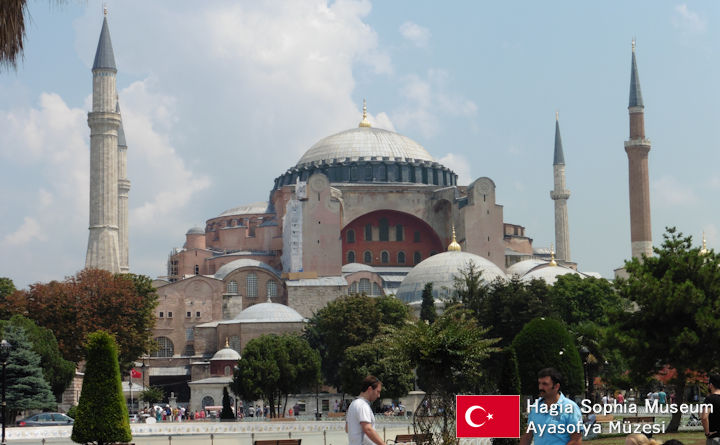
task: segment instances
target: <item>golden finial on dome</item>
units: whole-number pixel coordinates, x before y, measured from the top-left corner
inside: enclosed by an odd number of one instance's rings
[[[371,127],[370,123],[367,119],[367,110],[366,101],[367,100],[363,99],[363,117],[361,122],[359,123],[359,127]]]
[[[555,260],[554,254],[555,254],[553,245],[551,242],[550,250],[551,255],[551,259],[549,263],[550,266],[557,266],[557,262]]]
[[[225,348],[229,348],[229,341],[228,337],[226,337],[225,346]]]
[[[702,255],[704,255],[708,253],[707,247],[706,244],[705,232],[703,230],[702,241],[702,247],[699,253]]]
[[[457,244],[454,225],[453,224],[452,231],[452,241],[449,245],[447,249],[447,251],[461,251],[461,247],[458,242]]]

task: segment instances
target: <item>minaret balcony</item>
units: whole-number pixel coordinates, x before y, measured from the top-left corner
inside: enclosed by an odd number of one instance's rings
[[[566,189],[567,190],[558,190],[556,191],[554,190],[550,192],[551,199],[556,200],[560,200],[564,199],[565,200],[569,199],[570,195],[570,191]]]
[[[631,139],[624,142],[624,146],[626,147],[641,146],[648,146],[648,148],[651,144],[650,140],[645,138],[639,138],[637,139]]]

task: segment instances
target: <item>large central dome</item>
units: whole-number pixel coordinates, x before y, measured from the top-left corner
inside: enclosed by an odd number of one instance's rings
[[[314,162],[328,163],[364,160],[383,160],[411,162],[416,161],[427,161],[434,162],[432,156],[418,143],[407,137],[391,131],[369,127],[358,127],[335,134],[322,139],[311,147],[301,158],[296,166],[301,167]]]

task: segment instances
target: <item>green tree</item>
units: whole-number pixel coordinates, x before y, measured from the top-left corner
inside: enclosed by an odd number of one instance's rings
[[[674,228],[668,228],[663,236],[664,240],[660,247],[654,249],[655,256],[626,261],[625,266],[628,278],[616,280],[616,287],[621,297],[629,302],[628,311],[615,317],[611,340],[619,346],[629,363],[636,380],[652,376],[667,364],[678,371],[674,382],[678,403],[683,403],[688,376],[693,371],[706,371],[717,367],[720,360],[720,353],[714,345],[720,344],[720,256],[713,251],[701,252],[700,248],[692,246],[692,237],[686,237]],[[680,413],[673,415],[668,431],[676,431],[680,421]]]
[[[432,282],[427,282],[424,287],[422,294],[422,298],[420,314],[420,319],[429,323],[433,323],[437,317],[437,314],[434,302],[433,291],[433,286]]]
[[[145,402],[151,405],[155,404],[162,401],[164,397],[164,393],[163,389],[155,386],[150,386],[143,390],[140,394],[139,398]]]
[[[25,331],[32,345],[32,350],[40,356],[40,362],[45,380],[49,383],[52,391],[57,401],[60,401],[62,394],[72,379],[75,373],[75,364],[63,358],[59,350],[57,342],[53,333],[48,329],[37,326],[33,321],[20,315],[15,315],[9,320],[4,320],[0,321],[0,332],[4,332],[6,326],[10,324],[16,326],[22,327]]]
[[[345,351],[348,347],[357,346],[373,338],[379,330],[381,323],[381,313],[373,298],[362,295],[353,295],[336,299],[317,312],[309,321],[305,329],[305,337],[311,346],[320,353],[322,372],[325,382],[344,392],[339,371]]]
[[[344,388],[350,393],[356,395],[363,389],[357,387],[364,377],[368,375],[373,375],[379,378],[383,385],[382,398],[397,399],[408,394],[413,388],[414,377],[412,365],[401,349],[401,344],[398,340],[398,335],[396,331],[389,331],[385,334],[377,336],[371,341],[360,345],[346,348],[340,372]]]
[[[433,434],[442,443],[456,443],[454,418],[455,414],[454,399],[456,394],[473,393],[478,390],[483,378],[483,364],[490,354],[498,351],[494,346],[498,340],[487,338],[488,329],[480,327],[469,311],[458,306],[448,308],[432,325],[419,321],[406,327],[402,336],[402,349],[417,369],[418,384],[426,393],[425,401],[414,418],[416,431]]]
[[[7,356],[6,375],[6,400],[9,419],[11,423],[20,411],[31,410],[52,409],[57,406],[49,385],[43,376],[40,365],[41,357],[32,350],[32,345],[24,329],[19,325],[7,324],[4,330],[4,337],[10,344],[10,349]]]
[[[377,296],[373,300],[380,316],[380,324],[385,326],[402,327],[409,318],[410,316],[408,306],[400,300],[392,296]]]
[[[230,398],[227,387],[223,387],[222,408],[220,415],[220,420],[234,420],[235,416],[232,408]]]
[[[272,417],[284,411],[282,404],[283,396],[286,402],[288,393],[296,393],[307,387],[312,387],[319,381],[320,369],[320,361],[319,354],[308,345],[306,340],[291,334],[280,335],[268,334],[249,341],[244,350],[242,358],[238,362],[231,385],[232,390],[236,396],[253,400],[261,398],[268,401]]]
[[[543,368],[552,367],[561,372],[564,378],[561,388],[562,393],[569,397],[582,394],[584,383],[584,373],[581,359],[576,346],[574,340],[562,322],[553,319],[537,318],[526,324],[512,342],[512,347],[522,359],[518,364],[520,377],[522,394],[534,396],[537,392],[537,372]]]
[[[86,367],[83,384],[75,421],[72,432],[71,439],[77,443],[102,445],[120,442],[129,442],[132,438],[129,422],[128,412],[121,386],[121,377],[118,359],[118,348],[112,335],[103,331],[98,331],[88,335],[87,342]]]

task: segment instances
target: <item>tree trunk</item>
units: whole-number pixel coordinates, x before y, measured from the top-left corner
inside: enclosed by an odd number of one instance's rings
[[[684,378],[677,383],[675,388],[676,394],[676,403],[681,404],[685,402],[685,393],[686,383]],[[677,432],[680,425],[682,414],[679,410],[678,412],[673,414],[670,422],[667,428],[666,432],[671,433]]]

